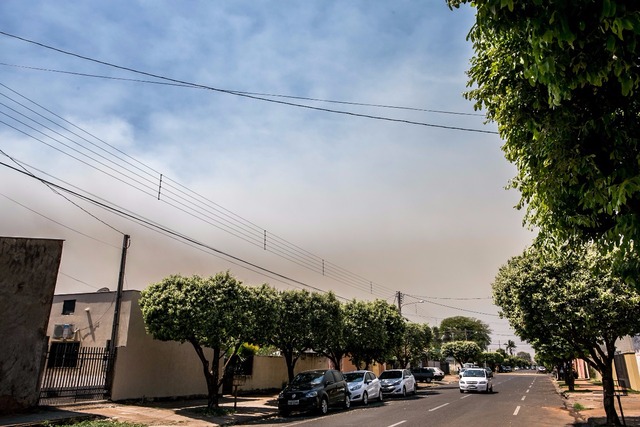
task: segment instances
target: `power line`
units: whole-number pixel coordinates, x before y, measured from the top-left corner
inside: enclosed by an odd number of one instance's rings
[[[78,54],[58,48],[39,42],[1,31],[0,34],[67,55],[106,66],[130,72],[176,83],[214,91],[261,101],[294,107],[302,108],[331,113],[378,120],[445,129],[488,134],[498,134],[498,132],[485,130],[433,124],[402,119],[397,119],[386,117],[325,108],[301,104],[258,96],[243,92],[238,92],[172,78],[119,65]]]
[[[485,117],[485,114],[450,111],[391,105],[344,101],[288,95],[253,92],[227,89],[227,91],[239,94],[290,99],[327,103],[380,108],[401,110],[442,114],[464,116]],[[2,66],[54,73],[64,74],[83,77],[120,81],[160,85],[198,89],[205,89],[201,87],[196,87],[190,84],[163,82],[148,80],[109,76],[54,69],[6,63],[0,62]]]

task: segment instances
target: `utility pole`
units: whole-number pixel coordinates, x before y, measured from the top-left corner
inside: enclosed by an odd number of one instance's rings
[[[402,309],[403,295],[401,291],[397,291],[396,295],[397,297],[398,310],[400,315],[402,315]]]
[[[117,342],[119,325],[121,304],[125,271],[127,251],[130,244],[130,236],[125,234],[123,237],[122,251],[116,296],[114,307],[114,313],[111,337],[108,350],[108,365],[106,375],[106,389],[110,397],[112,387],[116,353],[116,346]]]

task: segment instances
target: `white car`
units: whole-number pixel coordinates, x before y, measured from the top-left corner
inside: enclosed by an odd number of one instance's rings
[[[352,403],[356,403],[360,402],[364,405],[367,405],[371,398],[383,401],[383,395],[379,378],[372,372],[367,370],[359,370],[344,373],[344,376],[347,382],[348,388],[351,394],[350,399]]]
[[[382,372],[379,377],[381,384],[383,394],[387,395],[398,395],[405,396],[410,393],[415,395],[417,392],[415,379],[409,369],[390,369]]]
[[[462,373],[459,382],[459,387],[460,393],[475,391],[488,393],[493,392],[492,380],[485,369],[481,368],[467,368]]]

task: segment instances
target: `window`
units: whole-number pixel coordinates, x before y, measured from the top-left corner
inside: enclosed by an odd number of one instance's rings
[[[75,311],[76,301],[75,299],[73,300],[64,300],[63,304],[62,315],[69,315],[74,313]]]
[[[76,367],[78,359],[79,346],[80,342],[61,342],[59,343],[55,342],[51,344],[48,358],[47,367]]]

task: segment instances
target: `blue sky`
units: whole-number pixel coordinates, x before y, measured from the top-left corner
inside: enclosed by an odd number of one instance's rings
[[[473,22],[473,9],[448,10],[444,1],[355,2],[135,1],[87,2],[6,0],[0,3],[0,31],[55,48],[115,65],[210,88],[180,87],[163,80],[70,55],[0,34],[1,92],[0,155],[3,163],[24,167],[61,185],[105,201],[272,272],[277,276],[173,240],[72,196],[61,197],[42,184],[5,166],[0,169],[0,235],[61,238],[66,241],[57,292],[90,292],[103,286],[115,288],[122,233],[131,234],[126,287],[138,290],[173,273],[206,275],[229,269],[248,285],[268,282],[280,289],[300,287],[300,282],[348,298],[393,300],[395,290],[427,300],[406,306],[404,312],[413,321],[434,325],[447,316],[466,315],[486,321],[494,331],[494,344],[514,338],[488,297],[497,269],[531,242],[532,234],[522,227],[522,213],[513,208],[520,195],[504,189],[516,170],[502,156],[495,125],[487,123],[462,96],[466,88],[466,70],[473,52],[465,37]],[[161,173],[166,186],[172,180],[215,203],[217,214],[204,221],[193,216],[192,207],[156,198]],[[231,216],[267,233],[269,250],[275,235],[296,254],[313,254],[313,261],[293,261],[266,250],[241,232],[223,231]],[[158,179],[141,193],[118,171],[109,176],[95,170],[116,152]],[[268,100],[417,123],[375,119],[286,105]],[[341,268],[338,276],[322,275],[321,261]],[[89,155],[83,162],[72,158],[62,142]],[[251,93],[260,99],[239,96],[211,89]],[[41,117],[15,103],[16,99],[40,113]],[[523,343],[517,350],[530,351]]]

